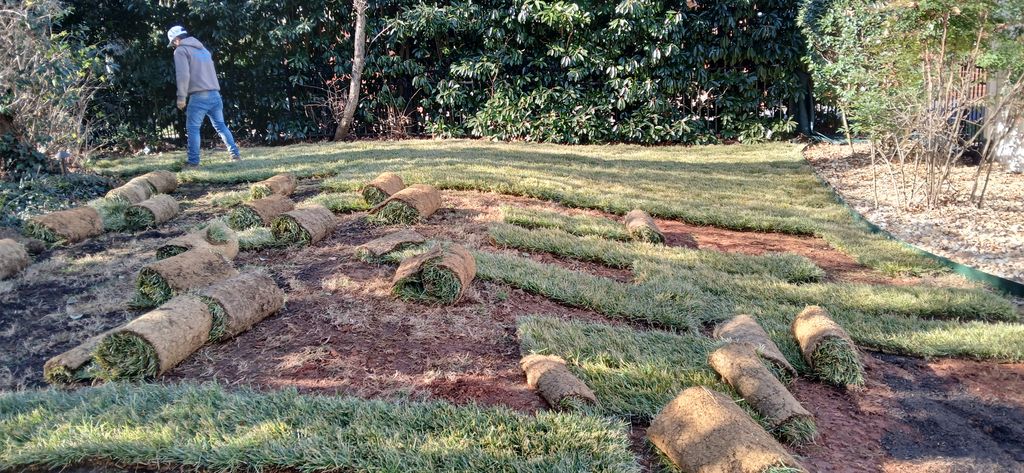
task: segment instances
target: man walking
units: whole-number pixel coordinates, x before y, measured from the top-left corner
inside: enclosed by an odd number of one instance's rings
[[[197,168],[200,163],[200,131],[204,117],[208,117],[229,151],[233,160],[241,160],[240,151],[224,121],[223,112],[223,103],[219,92],[220,88],[216,73],[212,55],[198,40],[188,35],[182,26],[174,26],[167,33],[170,47],[174,47],[174,59],[177,88],[177,108],[186,109],[186,123],[188,146],[186,168]]]

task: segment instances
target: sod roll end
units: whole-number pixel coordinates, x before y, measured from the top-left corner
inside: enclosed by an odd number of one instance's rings
[[[43,376],[45,381],[54,385],[68,385],[91,379],[88,367],[93,363],[93,353],[102,339],[115,330],[111,330],[87,339],[80,344],[65,352],[51,358],[44,363]]]
[[[177,201],[172,197],[166,194],[159,194],[150,198],[143,202],[133,205],[127,209],[125,216],[129,228],[136,229],[142,229],[154,227],[170,220],[179,214],[181,210]]]
[[[123,327],[108,334],[100,341],[95,351],[94,360],[109,379],[151,379],[171,369],[201,347],[208,339],[212,323],[212,317],[206,304],[196,296],[183,295],[174,298],[161,306],[131,321]]]
[[[747,343],[731,342],[720,347],[709,355],[709,365],[730,385],[768,422],[774,435],[781,440],[792,445],[799,445],[813,441],[817,433],[813,417],[772,373],[763,364],[753,345]]]
[[[461,245],[438,246],[424,253],[407,259],[401,263],[394,276],[392,290],[395,295],[404,300],[443,304],[453,304],[462,298],[476,274],[476,265],[474,256]]]
[[[281,214],[294,210],[295,204],[291,199],[285,196],[277,194],[246,202],[233,209],[229,217],[229,225],[236,230],[242,230],[262,226],[270,226],[275,218]]]
[[[180,254],[192,249],[204,249],[219,254],[228,260],[233,260],[239,252],[239,240],[237,234],[219,220],[215,220],[206,227],[169,240],[158,248],[156,253],[157,259],[163,259]]]
[[[271,229],[276,240],[286,244],[295,244],[308,245],[316,243],[330,234],[337,225],[337,220],[334,214],[324,207],[319,205],[315,205],[308,207],[300,208],[281,214],[272,222]]]
[[[376,262],[388,254],[405,249],[409,247],[421,244],[426,242],[426,238],[414,230],[410,229],[404,229],[379,238],[375,239],[361,245],[355,249],[355,253],[358,258],[368,262]]]
[[[55,212],[30,218],[26,223],[24,231],[26,236],[44,241],[50,245],[57,245],[75,243],[100,235],[104,232],[104,228],[102,218],[97,210],[88,206],[83,206],[78,208]]]
[[[576,406],[585,405],[597,405],[596,395],[585,383],[570,372],[566,366],[565,362],[561,357],[532,354],[525,357],[521,360],[520,365],[527,377],[527,383],[530,388],[535,390],[553,407],[558,409],[571,410]]]
[[[284,307],[285,297],[284,291],[269,276],[259,273],[245,273],[212,285],[200,292],[201,298],[216,305],[218,312],[222,311],[221,317],[215,317],[211,333],[210,341],[218,341],[236,336],[260,321]]]
[[[716,326],[713,332],[714,338],[739,342],[749,343],[755,347],[759,355],[774,366],[774,371],[780,374],[783,379],[779,380],[785,383],[796,377],[798,373],[767,333],[753,317],[742,313]]]
[[[203,287],[238,274],[230,262],[221,255],[204,248],[195,248],[182,253],[147,265],[140,271],[136,284],[138,305],[149,307],[157,305],[184,291]]]
[[[287,196],[292,194],[297,187],[297,179],[292,173],[282,173],[254,184],[250,188],[250,192],[252,199],[258,199],[273,195],[278,195]]]
[[[788,452],[753,420],[729,397],[704,387],[692,387],[683,391],[674,399],[668,403],[654,419],[647,431],[647,435],[653,444],[683,471],[705,473],[763,473],[773,467],[785,466],[800,471],[805,471]]]
[[[441,196],[439,191],[433,186],[418,184],[406,188],[394,194],[370,211],[369,220],[374,223],[381,224],[412,224],[428,218],[441,207]]]
[[[862,385],[864,381],[864,372],[856,346],[843,328],[833,321],[825,309],[818,306],[808,306],[795,318],[791,326],[792,332],[798,343],[804,359],[818,378],[836,385]]]
[[[0,239],[0,280],[6,279],[14,276],[29,266],[31,260],[27,250],[24,245],[12,239]]]
[[[362,188],[361,193],[365,201],[372,206],[376,206],[388,198],[406,187],[401,177],[395,173],[387,172],[377,177]]]
[[[649,214],[639,209],[635,209],[625,214],[624,223],[629,233],[634,240],[660,244],[665,242],[665,238],[663,234],[656,224],[654,220]]]

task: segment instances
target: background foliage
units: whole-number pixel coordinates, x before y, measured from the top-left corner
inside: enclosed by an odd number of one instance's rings
[[[804,41],[796,22],[798,3],[781,0],[710,0],[689,3],[649,0],[596,1],[495,0],[432,3],[410,0],[380,0],[370,4],[368,60],[364,74],[364,97],[356,117],[358,134],[465,136],[572,143],[618,141],[642,143],[703,143],[722,139],[765,140],[795,129],[784,109],[806,93],[796,75],[803,70]],[[174,109],[171,52],[166,48],[165,29],[180,22],[214,52],[221,73],[228,118],[237,135],[252,141],[272,142],[330,136],[334,126],[328,107],[329,88],[346,88],[351,59],[352,2],[327,0],[150,2],[77,0],[62,27],[84,33],[104,49],[108,84],[95,102],[94,116],[105,120],[105,138],[152,140],[182,131],[182,116]]]

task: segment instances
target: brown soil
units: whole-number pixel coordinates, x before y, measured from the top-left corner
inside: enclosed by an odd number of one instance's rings
[[[366,225],[360,213],[341,217],[339,226],[328,238],[310,247],[239,253],[236,267],[264,266],[288,296],[285,308],[233,339],[204,348],[160,379],[165,382],[218,380],[232,385],[250,385],[259,389],[296,388],[304,392],[351,394],[364,397],[444,399],[457,403],[504,405],[528,413],[547,408],[543,400],[525,386],[516,334],[516,319],[528,313],[620,325],[593,312],[570,308],[508,286],[477,280],[460,303],[450,307],[435,307],[399,302],[388,293],[395,267],[363,263],[352,256],[356,246],[396,230]],[[816,417],[822,436],[818,444],[795,452],[810,466],[821,471],[952,471],[928,468],[962,462],[981,467],[996,465],[995,471],[1015,471],[1008,461],[1024,461],[1017,439],[1024,437],[1024,366],[950,360],[933,361],[878,355],[866,359],[868,386],[851,393],[800,379],[793,393]],[[42,386],[41,369],[46,359],[93,335],[139,315],[126,309],[135,276],[161,243],[226,210],[210,208],[196,197],[207,190],[187,185],[176,194],[185,198],[185,213],[160,229],[135,235],[107,234],[81,244],[45,253],[17,279],[0,284],[0,390]],[[770,251],[789,251],[807,256],[825,269],[832,280],[901,283],[862,267],[816,238],[732,231],[659,220],[669,244],[754,254]],[[444,192],[444,207],[416,230],[428,238],[454,240],[470,248],[491,247],[486,237],[487,224],[499,218],[498,207],[504,204],[556,210],[570,214],[603,215],[531,199],[470,192]],[[534,259],[625,281],[631,280],[630,272],[533,253]],[[631,437],[642,462],[654,471],[659,460],[643,438],[644,425],[635,425]],[[304,180],[295,195],[297,201],[315,195],[315,184]]]

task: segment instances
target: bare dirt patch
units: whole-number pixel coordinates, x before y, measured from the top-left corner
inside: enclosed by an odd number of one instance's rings
[[[1008,279],[1024,282],[1024,175],[993,169],[982,209],[968,201],[977,167],[955,166],[950,175],[951,196],[937,208],[929,209],[919,205],[904,212],[898,211],[898,197],[888,173],[882,173],[877,189],[873,184],[873,174],[867,145],[855,146],[856,155],[850,156],[850,147],[822,144],[808,148],[804,154],[817,173],[837,190],[846,202],[869,220],[903,240],[930,252]],[[875,206],[876,194],[880,205]]]

